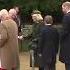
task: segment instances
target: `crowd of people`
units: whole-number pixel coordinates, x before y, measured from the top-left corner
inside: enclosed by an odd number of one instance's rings
[[[19,54],[18,41],[18,22],[15,21],[19,20],[17,18],[17,11],[14,9],[10,9],[8,12],[6,9],[2,9],[0,12],[0,21],[1,19],[0,24],[0,70],[18,70],[19,68],[20,63],[19,65],[20,62],[19,61]]]
[[[66,70],[70,70],[70,26],[69,28],[70,24],[70,2],[67,1],[62,4],[62,10],[64,14],[64,16],[62,22],[62,27],[63,25],[61,32],[57,32],[59,31],[52,25],[54,25],[53,21],[53,17],[51,15],[47,15],[43,18],[40,11],[36,10],[34,10],[31,14],[33,22],[34,22],[33,25],[32,37],[31,41],[32,42],[28,45],[31,46],[31,50],[33,50],[34,56],[34,67],[39,67],[39,70],[56,70],[56,57],[59,50],[59,42],[60,44],[60,49],[59,56],[59,60],[65,64],[65,68]],[[0,70],[18,70],[20,69],[19,52],[18,42],[18,38],[21,39],[23,38],[23,34],[22,37],[17,35],[20,35],[21,30],[20,25],[20,20],[18,15],[19,9],[20,8],[16,7],[14,8],[13,8],[8,11],[5,9],[0,10]],[[33,66],[32,61],[32,56],[30,56],[30,66]]]
[[[64,14],[64,16],[62,22],[62,27],[60,31],[60,32],[54,27],[53,18],[51,15],[48,15],[43,18],[45,19],[43,19],[40,11],[33,11],[32,16],[32,18],[34,23],[33,27],[34,26],[32,37],[33,37],[32,40],[32,45],[31,43],[32,48],[34,51],[34,65],[35,67],[39,67],[39,70],[56,70],[56,58],[58,51],[59,53],[59,62],[60,61],[65,64],[65,70],[70,70],[70,26],[69,28],[70,24],[70,2],[67,1],[63,3],[62,6],[62,10]],[[60,49],[60,53],[59,51],[59,47]],[[60,47],[59,46],[60,43]]]

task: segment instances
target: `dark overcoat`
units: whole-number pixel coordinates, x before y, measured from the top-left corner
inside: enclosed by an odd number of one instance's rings
[[[70,13],[66,13],[68,14],[64,15],[63,20],[63,28],[60,35],[61,35],[60,46],[60,51],[59,60],[64,63],[69,64],[70,64]]]
[[[41,59],[40,62],[41,60],[40,65],[44,67],[45,66],[47,65],[45,64],[49,64],[57,62],[56,61],[56,55],[58,51],[59,41],[59,35],[56,29],[54,28],[50,25],[44,25],[41,29],[40,34],[39,45],[38,49],[39,47],[38,51],[39,49],[39,53],[42,55],[40,55]]]

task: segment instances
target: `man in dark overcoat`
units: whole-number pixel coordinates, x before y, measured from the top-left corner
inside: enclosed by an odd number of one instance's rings
[[[55,28],[54,29],[52,25],[53,21],[52,16],[48,15],[46,17],[45,15],[44,22],[44,26],[41,28],[40,33],[39,46],[40,50],[39,48],[39,55],[41,58],[41,62],[40,63],[42,68],[44,68],[44,70],[55,70],[56,60],[56,55],[58,51],[59,41],[59,35],[56,29]]]
[[[65,63],[65,66],[66,70],[70,70],[70,2],[66,1],[68,2],[64,2],[62,5],[62,10],[65,15],[64,14],[63,21],[62,20],[63,24],[62,23],[63,26],[63,30],[62,28],[61,34],[60,47],[60,51],[59,60],[63,63]]]

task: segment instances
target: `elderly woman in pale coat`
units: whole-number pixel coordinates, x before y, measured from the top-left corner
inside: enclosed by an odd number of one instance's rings
[[[13,21],[9,15],[7,10],[5,9],[4,9],[0,11],[1,22],[0,27],[0,55],[1,65],[0,66],[1,70],[18,70],[17,66],[19,65],[17,65],[19,62],[19,54],[18,41],[18,29],[15,21]]]

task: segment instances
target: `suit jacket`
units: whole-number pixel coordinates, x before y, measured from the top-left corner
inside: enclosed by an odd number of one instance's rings
[[[58,51],[59,41],[59,35],[56,29],[54,28],[50,25],[46,26],[48,25],[44,25],[41,29],[40,33],[39,46],[38,48],[40,49],[38,49],[40,54],[41,54],[41,61],[40,59],[41,63],[40,61],[41,66],[46,66],[46,64],[48,64],[55,63],[56,59],[56,55]]]
[[[18,49],[19,51],[18,46],[18,29],[16,24],[13,20],[9,19],[9,20],[4,21],[1,23],[0,24],[0,53],[1,65],[4,69],[11,70],[12,67],[16,67],[19,60],[19,56],[18,53],[19,53]],[[17,60],[18,60],[18,61],[17,62]]]
[[[60,55],[59,59],[60,61],[65,63],[70,64],[70,13],[66,13],[68,14],[64,15],[63,20],[63,28],[60,35],[61,35],[60,46]]]

